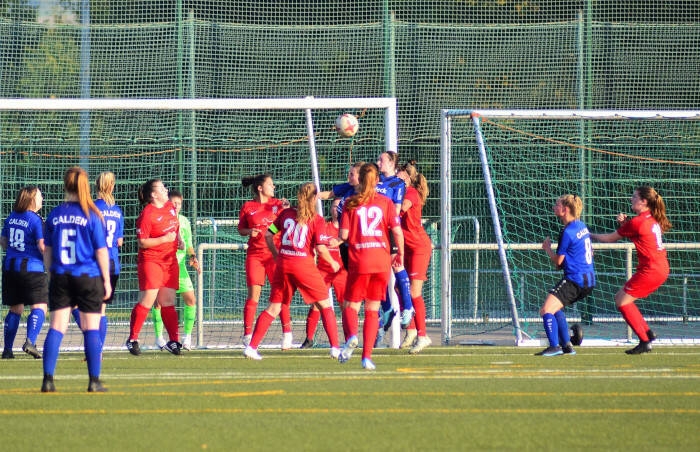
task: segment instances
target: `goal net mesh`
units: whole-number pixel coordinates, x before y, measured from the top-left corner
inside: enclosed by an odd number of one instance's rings
[[[652,185],[664,199],[673,229],[665,234],[671,270],[670,278],[657,292],[636,303],[660,337],[671,339],[698,338],[700,274],[697,270],[700,235],[697,226],[700,213],[693,207],[700,184],[695,176],[700,166],[700,121],[664,120],[546,119],[491,118],[484,116],[480,121],[495,197],[521,327],[528,337],[542,337],[542,324],[538,311],[549,290],[561,276],[539,245],[548,236],[555,245],[562,226],[552,212],[557,196],[569,193],[579,195],[584,201],[583,219],[591,232],[606,233],[617,229],[616,215],[621,212],[634,215],[630,209],[632,191],[639,185]],[[628,337],[626,326],[615,307],[613,297],[626,281],[636,265],[636,258],[629,247],[611,249],[599,246],[594,253],[598,284],[592,296],[565,310],[572,322],[581,322],[589,331],[588,338],[619,339]],[[460,156],[469,151],[470,159],[453,162],[452,170],[456,179],[465,171],[481,166],[474,142],[474,126],[470,118],[454,118],[452,126],[452,153]],[[495,241],[492,222],[486,235],[488,240]],[[526,250],[514,245],[535,244]]]

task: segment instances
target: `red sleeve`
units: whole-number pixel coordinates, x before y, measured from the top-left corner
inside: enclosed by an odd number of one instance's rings
[[[244,203],[240,210],[239,215],[238,231],[240,233],[242,229],[247,229],[249,228],[247,220],[247,208],[248,202]]]
[[[152,222],[150,218],[151,209],[151,205],[149,204],[144,207],[136,222],[136,234],[138,239],[150,238]]]

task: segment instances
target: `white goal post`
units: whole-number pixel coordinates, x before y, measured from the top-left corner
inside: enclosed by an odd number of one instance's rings
[[[486,139],[482,133],[481,118],[487,118],[507,122],[512,128],[517,128],[518,121],[528,120],[532,122],[545,121],[682,121],[700,121],[700,111],[664,110],[508,110],[486,110],[446,109],[441,112],[441,197],[444,201],[441,216],[441,269],[443,341],[448,341],[452,334],[452,261],[452,252],[458,250],[497,250],[501,266],[507,301],[509,305],[516,345],[540,345],[542,341],[533,341],[522,331],[518,295],[514,289],[510,263],[506,252],[518,249],[536,251],[541,249],[541,243],[506,243],[501,228],[503,220],[499,211],[487,151]],[[478,152],[494,233],[494,244],[455,244],[451,241],[453,218],[452,201],[453,177],[453,146],[455,142],[453,134],[454,121],[461,121],[461,138],[465,140],[467,121],[472,124],[473,142]],[[623,250],[627,255],[624,273],[631,276],[633,244],[628,243],[614,244],[595,244],[594,248],[600,250]],[[700,243],[666,243],[668,250],[692,250],[700,248]],[[700,318],[680,314],[675,318],[665,317],[660,320],[700,321]],[[688,339],[668,338],[671,343],[700,343],[698,336]]]

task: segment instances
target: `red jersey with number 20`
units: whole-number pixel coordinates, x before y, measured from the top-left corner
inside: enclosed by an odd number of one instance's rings
[[[348,271],[361,274],[388,272],[391,266],[391,261],[389,235],[391,228],[400,227],[400,220],[393,202],[384,195],[376,194],[365,203],[360,205],[353,209],[345,211],[342,217],[340,229],[348,231],[349,256],[348,265]]]
[[[296,208],[289,208],[282,211],[273,223],[274,227],[269,228],[273,232],[281,231],[281,244],[279,249],[278,264],[282,266],[283,271],[296,273],[307,272],[317,275],[316,271],[314,247],[319,244],[328,244],[323,241],[328,239],[325,234],[325,221],[319,214],[307,224],[300,224],[296,222],[297,212]]]

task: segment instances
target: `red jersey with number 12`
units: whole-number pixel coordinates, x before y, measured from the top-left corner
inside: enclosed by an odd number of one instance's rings
[[[400,227],[400,221],[393,203],[388,197],[376,193],[371,199],[351,210],[346,209],[342,217],[340,229],[348,231],[349,256],[348,265],[348,271],[363,274],[389,272],[391,265],[390,245],[388,233],[394,227]]]

